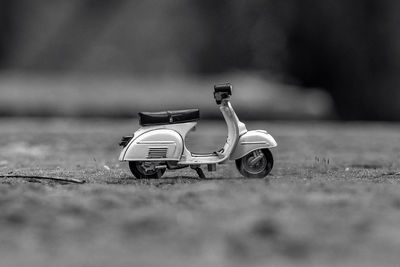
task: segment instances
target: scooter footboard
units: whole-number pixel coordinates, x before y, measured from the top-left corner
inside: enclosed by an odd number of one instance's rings
[[[233,152],[230,157],[231,160],[235,160],[241,158],[251,152],[260,149],[277,147],[277,143],[273,137],[264,130],[252,130],[254,131],[249,131],[244,134],[240,137],[238,142]]]

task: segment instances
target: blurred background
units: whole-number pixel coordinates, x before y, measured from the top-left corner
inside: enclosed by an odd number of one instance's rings
[[[90,117],[131,117],[141,110],[154,111],[163,109],[200,108],[202,117],[211,118],[220,116],[212,97],[212,87],[215,83],[230,82],[234,85],[233,103],[240,117],[246,119],[332,119],[355,120],[400,120],[400,27],[400,2],[393,0],[305,0],[301,1],[243,0],[166,0],[162,1],[150,0],[0,0],[0,116],[67,116]]]

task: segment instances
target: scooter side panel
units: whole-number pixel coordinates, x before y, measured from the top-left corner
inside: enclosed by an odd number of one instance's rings
[[[235,160],[240,158],[257,149],[272,148],[277,146],[277,144],[273,137],[264,130],[252,130],[240,136],[239,140],[233,152],[230,157],[231,160]]]
[[[127,146],[124,154],[124,151],[121,152],[120,160],[123,161],[176,161],[180,159],[183,149],[183,141],[181,135],[175,131],[170,129],[157,129],[155,130],[147,131],[137,136],[135,136]]]

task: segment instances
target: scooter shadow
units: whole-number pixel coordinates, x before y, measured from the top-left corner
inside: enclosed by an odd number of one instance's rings
[[[203,178],[192,176],[167,176],[169,177],[155,178],[144,178],[140,179],[133,177],[122,177],[112,184],[137,185],[165,185],[186,184],[190,184],[206,182],[215,181],[233,182],[254,181],[261,181],[268,182],[270,177],[260,178],[248,178],[240,176],[236,177],[209,177]]]

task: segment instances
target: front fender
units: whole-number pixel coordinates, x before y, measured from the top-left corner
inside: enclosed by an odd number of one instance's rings
[[[277,143],[273,137],[264,130],[252,130],[254,131],[249,131],[244,134],[240,137],[235,149],[232,153],[230,157],[231,160],[235,160],[241,158],[249,153],[258,149],[271,148],[276,147]]]

